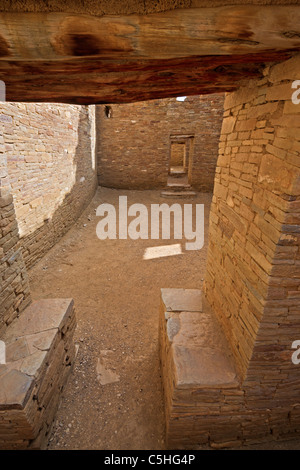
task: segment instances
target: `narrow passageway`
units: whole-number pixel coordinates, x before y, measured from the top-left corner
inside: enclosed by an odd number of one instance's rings
[[[164,287],[201,288],[205,266],[208,222],[211,194],[198,194],[195,200],[162,199],[159,191],[121,191],[104,188],[99,188],[93,200],[72,229],[60,241],[29,273],[33,298],[74,298],[78,324],[75,339],[79,349],[73,373],[67,385],[57,414],[49,444],[49,449],[164,449],[164,412],[159,359],[158,328],[160,289]],[[186,251],[182,240],[182,254],[173,256],[144,260],[143,255],[147,247],[181,243],[181,240],[98,240],[96,233],[96,224],[100,220],[95,211],[99,204],[106,202],[118,207],[119,196],[128,196],[128,205],[141,202],[149,208],[151,203],[205,204],[205,245],[200,251]]]
[[[0,449],[98,449],[113,450],[212,449],[300,449],[299,361],[300,247],[300,5],[284,0],[219,0],[215,6],[205,1],[136,2],[74,1],[23,2],[0,2],[0,104]],[[99,238],[99,205],[106,202],[114,211],[123,200],[128,196],[128,206],[134,204],[130,234],[149,231],[153,238],[126,238],[125,208],[116,216],[123,230],[120,237]],[[184,223],[185,240],[180,238],[179,214],[192,218],[186,204],[205,205],[204,235]],[[170,228],[172,236],[159,239],[147,216],[152,203],[173,204],[174,220],[156,213],[156,222],[165,221],[164,236]],[[203,216],[202,207],[192,215]]]

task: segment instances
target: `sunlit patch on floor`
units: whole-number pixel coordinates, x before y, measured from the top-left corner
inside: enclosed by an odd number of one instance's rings
[[[163,257],[183,254],[182,252],[181,245],[179,244],[172,244],[174,245],[169,245],[150,247],[146,248],[145,253],[144,251],[143,259],[146,260]]]

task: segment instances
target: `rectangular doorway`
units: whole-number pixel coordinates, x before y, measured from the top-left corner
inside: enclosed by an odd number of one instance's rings
[[[170,135],[170,155],[169,160],[168,181],[168,185],[173,184],[180,184],[184,186],[188,186],[191,185],[192,177],[193,144],[194,139],[194,135]]]

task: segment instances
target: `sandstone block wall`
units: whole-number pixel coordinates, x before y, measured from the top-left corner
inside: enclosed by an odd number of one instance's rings
[[[70,227],[75,221],[94,195],[97,184],[95,154],[95,106],[75,106],[58,104],[14,103],[4,103],[0,109],[0,122],[2,129],[2,143],[7,160],[7,170],[14,202],[24,260],[27,267],[31,266],[47,252]]]
[[[255,391],[258,384],[268,384],[268,394],[278,398],[281,406],[293,390],[300,386],[299,369],[291,362],[292,342],[300,338],[299,302],[300,298],[300,253],[299,249],[300,215],[300,104],[292,104],[292,82],[300,78],[300,56],[264,70],[265,78],[226,96],[213,200],[211,208],[209,243],[205,288],[207,297],[223,326],[242,376]]]
[[[300,104],[291,100],[295,90],[292,83],[300,78],[300,54],[284,63],[265,68],[263,80],[249,82],[248,86],[226,96],[224,106],[224,114],[210,218],[209,242],[205,288],[206,299],[198,319],[187,308],[179,315],[170,300],[165,301],[161,313],[161,352],[166,402],[167,439],[171,448],[190,447],[206,443],[213,447],[227,447],[299,436],[300,421],[299,391],[300,381],[300,367],[291,359],[295,350],[292,342],[300,340],[300,321],[299,314],[300,292]],[[206,316],[210,323],[215,314],[227,339],[223,352],[211,333],[204,323]],[[232,370],[223,363],[227,356],[237,377],[232,385],[219,378]],[[192,350],[187,361],[182,359],[191,346]],[[200,322],[196,328],[191,328],[194,321]]]
[[[7,327],[31,301],[27,274],[19,243],[18,229],[11,190],[7,170],[7,163],[4,149],[2,132],[0,121],[0,338],[5,331]]]
[[[219,94],[188,97],[184,102],[179,102],[175,98],[118,105],[111,105],[110,117],[106,117],[107,106],[97,106],[97,138],[98,180],[100,186],[131,189],[147,189],[164,187],[167,183],[172,135],[194,135],[194,144],[191,183],[196,190],[207,192],[212,191],[217,156],[220,131],[222,121],[224,94]]]
[[[13,204],[13,199],[11,195],[0,197],[0,229],[1,233],[0,242],[0,251],[1,255],[0,262],[0,336],[6,328],[30,302],[30,292],[28,282],[27,274],[19,244],[18,229]]]
[[[46,299],[33,302],[7,330],[3,338],[6,345],[6,364],[0,364],[0,449],[36,449],[45,448],[62,391],[73,366],[76,353],[73,338],[76,322],[74,306],[72,299]]]

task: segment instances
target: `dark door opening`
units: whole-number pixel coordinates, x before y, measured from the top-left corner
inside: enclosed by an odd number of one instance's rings
[[[193,145],[194,135],[170,135],[170,151],[169,166],[167,186],[191,187],[192,175]]]

